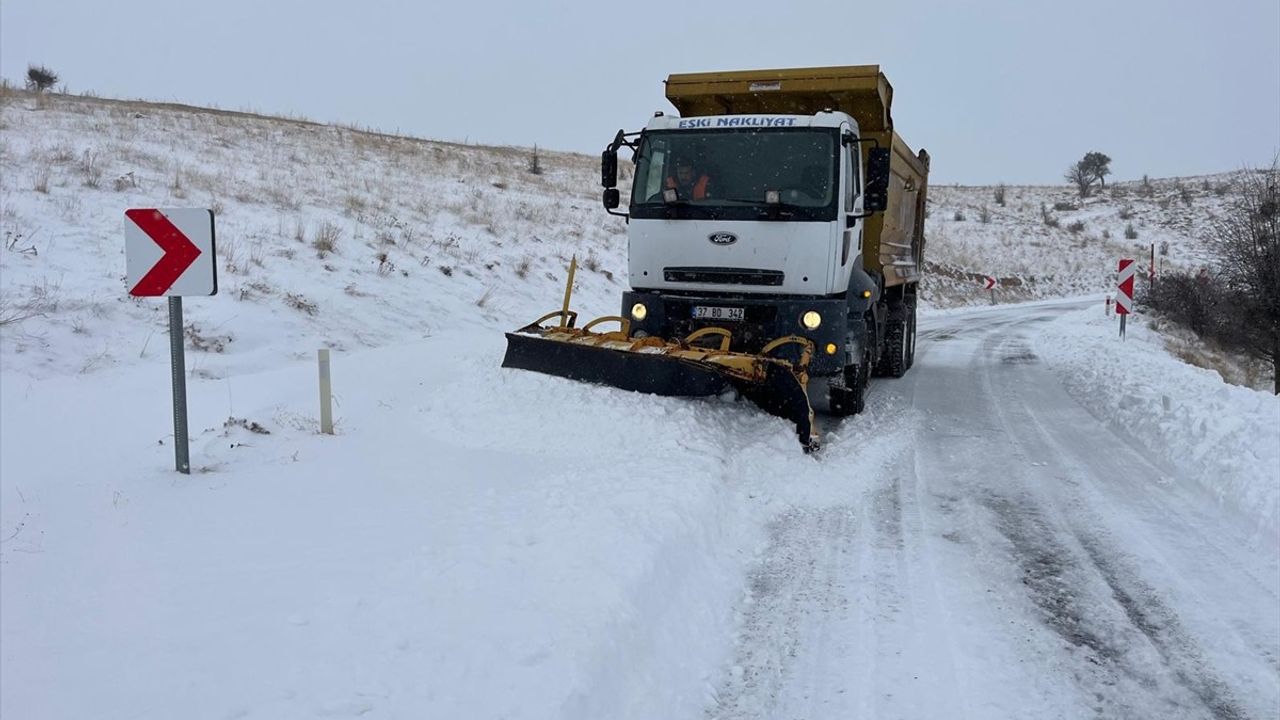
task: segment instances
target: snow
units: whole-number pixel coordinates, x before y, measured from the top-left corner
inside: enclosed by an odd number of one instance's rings
[[[0,101],[1,317],[0,361],[0,717],[293,719],[306,717],[631,718],[762,717],[781,700],[803,706],[806,680],[837,706],[886,714],[953,708],[966,717],[1017,716],[1032,685],[1042,706],[1069,715],[1091,696],[1068,679],[1085,664],[1045,631],[980,502],[958,496],[971,475],[937,447],[987,426],[969,407],[943,419],[911,397],[916,383],[958,387],[973,358],[948,352],[942,334],[922,342],[923,369],[901,382],[878,381],[863,418],[828,427],[821,456],[800,454],[790,427],[738,400],[653,398],[502,368],[503,333],[558,305],[568,258],[580,258],[574,305],[586,315],[614,313],[625,282],[625,226],[599,209],[597,158],[540,151],[544,175],[524,172],[528,150],[435,143],[296,121],[60,96],[39,111],[21,93]],[[1080,403],[1170,465],[1170,486],[1196,482],[1223,502],[1189,506],[1231,529],[1238,514],[1264,540],[1275,535],[1277,456],[1265,443],[1279,425],[1274,398],[1228,385],[1169,356],[1139,321],[1121,344],[1097,308],[1037,326],[1037,349]],[[192,475],[174,473],[164,302],[124,296],[123,208],[207,205],[218,208],[219,296],[186,301]],[[1028,208],[997,221],[1001,240],[986,244],[974,216],[959,230],[946,209],[985,197],[991,189],[934,188],[930,250],[939,260],[934,306],[987,302],[965,273],[995,273],[1022,280],[1026,298],[1105,290],[1112,247],[1044,245],[1023,257],[1009,250],[1057,189],[1009,189]],[[961,337],[989,332],[984,313],[1059,313],[1054,301],[1011,307],[929,311],[921,322]],[[315,350],[332,347],[337,434],[319,435]],[[1241,660],[1245,707],[1263,707],[1275,696],[1267,675]],[[1172,258],[1192,258],[1191,229],[1168,226]],[[1013,456],[994,459],[1046,480],[1056,468]],[[1231,584],[1246,620],[1264,594]],[[339,234],[332,252],[316,248],[326,226]],[[1262,620],[1258,654],[1278,649]],[[1152,226],[1161,223],[1153,201],[1136,209]],[[1195,609],[1187,626],[1222,629]],[[1106,198],[1087,209],[1099,217],[1118,211]],[[1035,261],[1066,269],[1032,279]],[[1231,638],[1212,648],[1215,661],[1236,648]],[[1081,594],[1102,604],[1107,589],[1094,585]],[[944,476],[924,474],[925,460],[947,468]],[[1104,624],[1123,622],[1123,612],[1107,607]],[[878,683],[844,692],[860,676]]]
[[[1118,335],[1118,317],[1107,318],[1101,305],[1061,317],[1045,325],[1038,338],[1038,351],[1054,365],[1068,391],[1084,406],[1119,433],[1137,440],[1151,455],[1170,467],[1170,473],[1191,477],[1220,502],[1241,513],[1272,543],[1280,542],[1280,396],[1226,383],[1218,373],[1186,364],[1167,352],[1163,337],[1151,329],[1143,315],[1130,315],[1123,342]]]

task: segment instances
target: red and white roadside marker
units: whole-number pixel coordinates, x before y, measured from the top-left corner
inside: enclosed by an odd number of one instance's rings
[[[1121,258],[1118,265],[1118,280],[1116,300],[1116,312],[1120,317],[1120,336],[1124,338],[1126,316],[1131,313],[1133,304],[1133,296],[1134,280],[1137,268],[1132,258]]]
[[[170,209],[141,208],[125,210],[126,272],[130,296],[146,297],[200,295],[205,297],[217,293],[213,214],[210,210],[197,208]]]
[[[983,288],[990,292],[990,300],[992,305],[996,304],[996,301],[994,291],[998,285],[998,280],[992,276],[984,276],[981,283]]]
[[[136,297],[168,297],[169,329],[174,410],[174,432],[175,464],[178,472],[190,474],[185,373],[184,330],[182,318],[182,296],[211,296],[217,293],[214,216],[211,210],[200,208],[161,209],[153,208],[134,208],[125,211],[124,228],[126,251],[126,278],[129,295]]]

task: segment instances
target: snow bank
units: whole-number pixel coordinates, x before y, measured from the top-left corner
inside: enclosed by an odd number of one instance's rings
[[[1149,329],[1141,316],[1130,315],[1126,341],[1119,341],[1116,318],[1106,318],[1101,306],[1065,315],[1046,325],[1038,337],[1039,353],[1061,374],[1065,387],[1086,408],[1144,446],[1151,455],[1167,458],[1176,474],[1197,481],[1223,503],[1245,514],[1257,530],[1272,537],[1280,533],[1280,397],[1227,383],[1216,373],[1186,364],[1165,351],[1162,337]]]
[[[722,467],[732,444],[726,421],[744,410],[731,404],[643,397],[499,367],[503,342],[491,333],[463,333],[400,348],[334,355],[338,435],[316,435],[314,367],[305,365],[227,380],[192,379],[193,475],[172,473],[166,366],[160,358],[131,370],[41,381],[5,375],[0,420],[4,428],[0,611],[4,717],[295,718],[322,716],[489,718],[609,717],[616,718],[693,717],[701,712],[731,632],[733,607],[756,532]],[[774,432],[781,421],[753,416],[741,421]],[[802,459],[789,435],[776,440]]]

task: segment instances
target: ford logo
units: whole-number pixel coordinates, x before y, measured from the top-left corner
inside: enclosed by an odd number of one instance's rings
[[[732,233],[726,232],[717,232],[709,235],[708,238],[711,243],[718,245],[727,245],[735,243],[738,239],[737,236]]]

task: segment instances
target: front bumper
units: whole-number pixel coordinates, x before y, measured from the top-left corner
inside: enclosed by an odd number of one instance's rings
[[[770,340],[789,335],[796,335],[814,342],[814,351],[810,366],[810,374],[816,376],[834,375],[842,371],[845,364],[848,306],[845,298],[792,298],[702,295],[676,295],[657,292],[624,291],[622,298],[622,315],[630,319],[632,336],[639,332],[669,340],[682,338],[696,330],[712,326],[728,329],[732,334],[730,350],[746,353],[758,353]],[[741,321],[693,319],[693,307],[700,306],[743,308],[745,318]],[[808,311],[819,312],[823,320],[818,328],[810,330],[801,324],[801,316]],[[648,311],[644,320],[636,320],[631,313],[635,303],[643,303]],[[834,345],[835,353],[827,352],[829,345]]]

